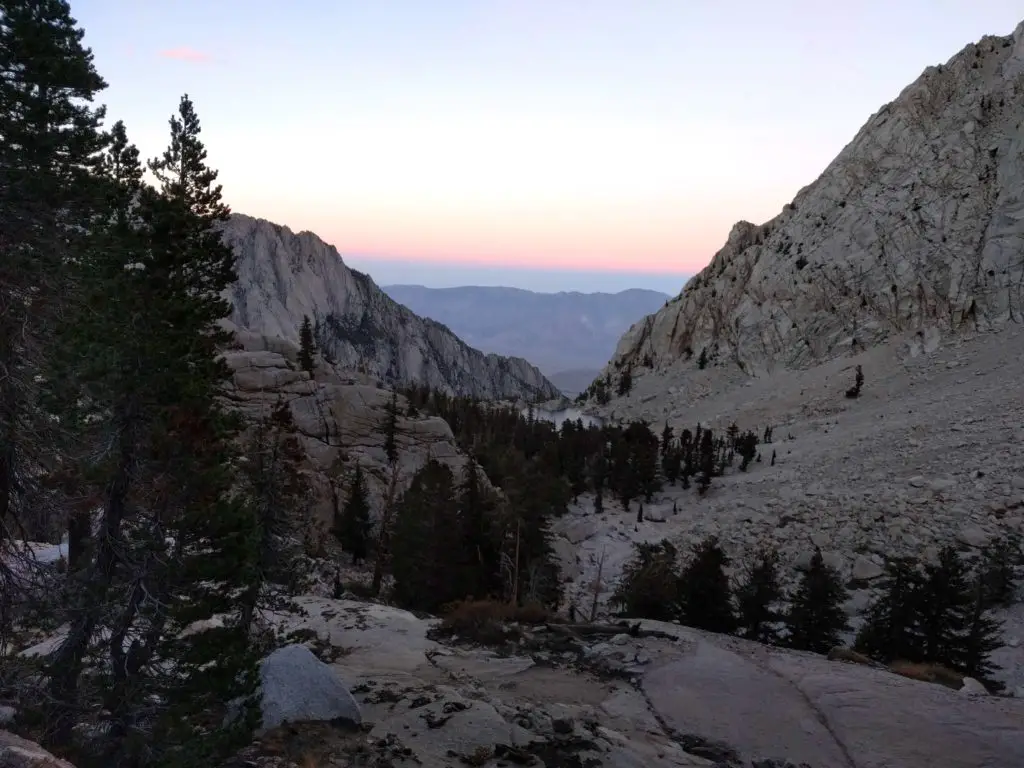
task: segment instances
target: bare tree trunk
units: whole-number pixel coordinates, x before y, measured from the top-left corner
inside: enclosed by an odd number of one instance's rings
[[[513,573],[513,579],[511,600],[511,604],[518,605],[519,577],[520,541],[521,520],[517,519],[516,540]]]
[[[590,615],[590,622],[595,621],[598,609],[599,597],[602,591],[602,586],[603,568],[605,561],[607,552],[606,548],[603,548],[601,557],[599,561],[597,575],[593,584],[593,597]]]

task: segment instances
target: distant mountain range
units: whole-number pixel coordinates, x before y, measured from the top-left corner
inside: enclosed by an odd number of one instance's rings
[[[615,293],[583,293],[577,292],[539,293],[516,288],[472,286],[449,288],[429,288],[418,285],[392,285],[381,287],[391,298],[418,314],[444,324],[469,345],[486,352],[524,358],[536,366],[554,383],[567,393],[573,394],[585,388],[612,356],[619,338],[636,322],[663,307],[669,296],[653,290],[631,289]]]

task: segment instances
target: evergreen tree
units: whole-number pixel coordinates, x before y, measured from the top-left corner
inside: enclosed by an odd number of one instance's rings
[[[304,315],[299,335],[300,347],[298,359],[301,369],[307,371],[312,375],[315,365],[316,342],[315,344],[313,327],[310,319],[308,315]]]
[[[923,659],[923,651],[918,642],[918,608],[921,597],[920,590],[923,581],[913,562],[908,560],[898,560],[887,564],[887,576],[880,586],[883,591],[867,610],[864,623],[856,636],[855,649],[880,662],[889,663],[895,660],[917,661]]]
[[[501,593],[501,585],[498,577],[500,569],[500,554],[495,527],[496,504],[494,498],[482,486],[480,470],[472,456],[466,465],[463,480],[458,490],[461,542],[460,550],[464,557],[464,574],[461,579],[464,596],[480,599]]]
[[[633,557],[624,567],[618,584],[611,598],[611,603],[620,607],[627,616],[640,617],[655,620],[669,621],[675,618],[675,607],[678,601],[677,550],[666,540],[656,544],[637,543],[634,547]]]
[[[683,569],[679,577],[678,595],[680,619],[685,625],[719,633],[730,633],[736,630],[736,618],[732,602],[731,588],[725,570],[729,564],[729,559],[718,543],[717,537],[711,536],[694,547],[692,559]]]
[[[1006,606],[1011,604],[1015,596],[1018,569],[1024,562],[1022,557],[1021,540],[1019,534],[1011,534],[992,541],[983,549],[981,562],[979,566],[984,590],[984,599],[987,606]]]
[[[311,515],[312,489],[302,467],[305,462],[305,453],[300,442],[290,407],[283,399],[278,399],[268,417],[257,425],[248,443],[242,473],[259,525],[260,557],[260,578],[251,584],[245,603],[250,612],[255,610],[260,599],[260,590],[266,586],[286,587],[289,592],[295,590],[295,563],[299,553],[293,532],[300,528]],[[250,614],[245,622],[253,620]]]
[[[49,467],[58,423],[42,411],[38,377],[45,365],[51,334],[70,287],[66,269],[88,235],[87,222],[96,207],[97,188],[93,173],[106,140],[99,128],[105,111],[91,107],[90,101],[107,86],[94,67],[91,51],[82,45],[83,34],[65,1],[10,0],[0,4],[0,179],[0,439],[0,552],[10,547],[10,538],[35,512],[32,497],[38,477]],[[0,565],[0,592],[4,590],[6,568]],[[40,532],[22,529],[22,536]]]
[[[715,473],[715,463],[716,451],[712,431],[707,429],[703,430],[698,429],[700,436],[697,453],[697,459],[699,471],[698,486],[699,495],[704,495],[710,486],[711,480]]]
[[[986,587],[983,578],[979,577],[974,584],[974,597],[967,623],[966,630],[963,634],[961,646],[951,660],[951,665],[960,670],[966,675],[974,678],[985,684],[989,691],[995,693],[1001,692],[1006,685],[992,676],[999,669],[990,659],[990,653],[1003,646],[1002,632],[1004,624],[993,617],[987,608]]]
[[[501,537],[504,560],[513,564],[509,596],[520,604],[530,601],[536,601],[552,608],[557,608],[561,597],[560,571],[554,549],[551,523],[552,517],[565,513],[571,494],[567,481],[551,474],[550,465],[540,454],[530,460],[511,454],[505,472],[506,484],[502,485],[507,494],[508,502]]]
[[[924,579],[918,590],[919,598],[916,602],[918,621],[915,643],[920,652],[922,661],[951,664],[955,664],[958,656],[962,654],[964,636],[969,630],[975,606],[975,596],[973,586],[968,574],[968,568],[952,545],[941,548],[936,562],[926,564],[924,568]]]
[[[776,607],[783,599],[783,593],[779,580],[779,554],[774,550],[762,550],[756,556],[754,561],[736,590],[737,614],[739,633],[741,637],[763,643],[776,644],[780,641],[777,625],[783,617]]]
[[[824,563],[821,551],[816,550],[811,560],[810,567],[803,575],[786,614],[787,644],[795,649],[826,653],[841,642],[840,634],[848,629],[848,621],[842,606],[848,595],[838,572]]]
[[[674,435],[672,427],[666,422],[661,435],[660,447],[661,455],[663,459],[669,454],[672,448],[673,444]]]
[[[617,395],[621,397],[627,395],[632,389],[633,384],[632,371],[630,367],[626,367],[621,373],[617,389]]]
[[[371,525],[369,497],[364,475],[361,466],[357,463],[353,476],[348,496],[343,508],[339,510],[333,523],[332,532],[341,545],[344,551],[351,553],[353,566],[364,562],[368,554],[368,544]]]
[[[755,433],[751,431],[747,431],[741,435],[736,439],[736,449],[742,459],[739,469],[742,471],[746,471],[750,463],[757,454],[758,439]]]
[[[171,121],[170,148],[148,165],[160,185],[160,197],[149,199],[141,211],[152,235],[152,249],[142,271],[151,312],[162,320],[151,346],[150,365],[161,374],[155,388],[146,449],[155,472],[160,523],[146,544],[156,555],[147,574],[148,593],[159,602],[148,618],[130,601],[117,624],[126,629],[140,622],[163,629],[159,634],[150,630],[132,658],[113,658],[112,735],[127,737],[136,730],[144,699],[156,694],[166,703],[146,747],[159,747],[158,763],[196,764],[230,748],[234,739],[248,740],[252,721],[235,720],[231,729],[208,731],[204,739],[194,730],[229,701],[252,693],[256,685],[255,650],[250,643],[250,610],[239,598],[258,577],[260,523],[251,505],[234,492],[237,482],[239,418],[225,411],[218,398],[230,371],[219,352],[232,338],[218,324],[231,310],[222,294],[235,280],[235,254],[222,241],[218,227],[230,214],[199,136],[200,124],[191,101],[185,95]],[[131,676],[142,676],[161,663],[174,663],[174,678],[154,678],[141,687]],[[182,631],[193,622],[222,616],[222,625],[181,637]],[[112,642],[115,657],[124,655],[122,642]]]
[[[432,459],[413,477],[411,484],[397,504],[394,528],[391,537],[391,566],[394,579],[394,598],[403,607],[437,613],[445,605],[463,597],[459,580],[459,553],[453,551],[452,532],[458,530],[458,521],[454,478],[448,466]]]

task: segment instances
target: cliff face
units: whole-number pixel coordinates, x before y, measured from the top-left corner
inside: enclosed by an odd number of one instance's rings
[[[236,213],[224,226],[223,238],[238,253],[238,281],[227,293],[234,309],[230,320],[235,326],[263,335],[297,341],[304,314],[317,324],[317,340],[324,352],[341,368],[361,371],[384,382],[398,385],[425,384],[441,391],[489,399],[549,399],[558,396],[558,389],[525,360],[484,354],[461,341],[445,325],[418,316],[383,293],[367,275],[347,268],[336,249],[309,232],[296,234],[284,227]]]
[[[608,371],[634,365],[634,379],[652,368],[695,367],[705,349],[710,366],[733,365],[752,375],[783,367],[801,367],[864,348],[894,336],[948,334],[963,329],[994,329],[1022,319],[1024,306],[1024,22],[1009,37],[988,37],[966,47],[944,65],[930,67],[894,101],[882,107],[813,184],[801,190],[776,218],[760,226],[740,221],[709,265],[665,308],[635,324],[621,339]]]

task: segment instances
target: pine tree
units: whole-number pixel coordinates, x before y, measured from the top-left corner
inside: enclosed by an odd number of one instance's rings
[[[295,563],[299,553],[293,534],[311,517],[312,488],[302,469],[305,462],[305,453],[300,442],[291,409],[283,399],[278,399],[267,418],[257,425],[246,447],[242,474],[259,523],[260,559],[260,578],[250,585],[247,606],[254,611],[260,599],[260,591],[266,584],[295,590]]]
[[[150,365],[162,374],[155,390],[147,452],[158,475],[157,496],[163,522],[148,545],[161,554],[148,575],[149,593],[166,607],[147,620],[163,627],[138,649],[139,660],[114,659],[113,669],[128,672],[115,677],[114,735],[129,736],[139,715],[142,696],[160,695],[166,703],[148,746],[159,745],[161,763],[196,764],[231,746],[233,739],[247,740],[252,723],[236,719],[231,727],[200,739],[193,728],[229,701],[253,693],[256,683],[255,649],[250,645],[249,611],[240,598],[258,578],[260,525],[254,507],[234,492],[237,482],[239,417],[225,411],[218,398],[229,371],[219,352],[232,338],[218,324],[231,310],[222,294],[235,280],[235,254],[222,241],[218,227],[230,214],[200,138],[200,123],[190,99],[183,95],[177,115],[170,119],[170,148],[148,165],[160,185],[160,197],[150,197],[142,211],[153,238],[153,249],[143,271],[152,312],[163,319],[151,347]],[[154,679],[141,688],[132,678],[160,661],[175,664],[174,679]],[[180,638],[185,626],[216,615],[223,616],[223,625]],[[122,621],[126,627],[139,621],[138,606],[128,605]]]
[[[981,562],[979,566],[984,589],[984,599],[987,606],[1006,606],[1012,603],[1015,596],[1017,573],[1024,560],[1022,556],[1021,541],[1019,534],[1011,534],[992,541],[983,549]]]
[[[718,543],[717,537],[711,536],[694,547],[692,558],[680,573],[678,590],[679,618],[686,625],[718,633],[730,633],[736,630],[736,619],[732,601],[732,592],[725,570],[731,562]]]
[[[552,475],[550,465],[541,454],[529,460],[521,455],[510,457],[504,484],[500,486],[506,491],[508,503],[505,512],[501,537],[504,562],[512,564],[508,596],[520,604],[532,601],[557,609],[561,595],[560,569],[555,555],[551,523],[552,517],[564,513],[572,495],[565,479]]]
[[[432,459],[413,477],[410,486],[398,501],[394,527],[391,537],[391,566],[394,579],[394,598],[403,607],[436,613],[445,605],[464,596],[459,585],[459,557],[453,557],[452,534],[458,527],[454,477],[448,466]]]
[[[738,437],[736,441],[736,448],[742,459],[739,469],[745,472],[757,454],[758,439],[755,433],[751,431],[747,431]]]
[[[915,641],[920,649],[923,661],[942,663],[952,663],[956,656],[962,636],[967,630],[974,603],[972,586],[969,579],[967,567],[953,546],[947,545],[941,549],[936,562],[924,564],[924,581],[919,588],[918,613],[918,636]]]
[[[368,546],[371,524],[369,499],[364,474],[361,467],[357,463],[348,496],[343,508],[337,512],[332,531],[344,550],[351,553],[353,566],[364,562],[368,554]]]
[[[105,111],[89,104],[107,85],[94,68],[91,50],[82,45],[83,32],[72,17],[66,1],[10,0],[0,4],[0,159],[0,433],[0,552],[10,547],[9,535],[28,522],[35,505],[30,501],[37,479],[50,467],[56,423],[41,410],[38,376],[45,365],[54,321],[66,299],[69,286],[65,268],[87,237],[86,225],[96,206],[97,187],[92,173],[106,141],[99,128]],[[0,591],[4,588],[6,568],[0,565]]]
[[[461,540],[460,550],[464,558],[464,574],[461,579],[463,594],[479,599],[500,593],[500,555],[495,524],[496,506],[495,500],[482,485],[479,466],[471,456],[466,465],[463,478],[458,490],[459,520]]]
[[[714,443],[713,434],[711,430],[706,429],[701,431],[697,454],[697,460],[699,472],[698,483],[698,491],[700,495],[704,495],[710,486],[711,480],[715,473],[715,459],[716,453]]]
[[[129,502],[134,485],[144,485],[138,459],[143,441],[145,411],[142,400],[155,373],[146,363],[151,330],[156,326],[137,272],[129,267],[145,258],[149,238],[134,225],[134,205],[142,191],[142,172],[138,151],[128,141],[123,123],[117,122],[111,130],[111,142],[97,178],[105,215],[92,217],[90,235],[65,273],[73,288],[66,297],[64,319],[53,326],[53,342],[46,372],[48,406],[59,415],[69,437],[62,450],[68,493],[88,502],[69,507],[69,578],[65,605],[72,622],[66,639],[52,659],[49,689],[52,744],[61,746],[71,739],[76,714],[89,706],[79,700],[78,682],[95,635],[102,630],[103,616],[111,611],[110,601],[114,589],[125,589],[121,564],[128,561],[124,539],[131,518]],[[101,507],[100,536],[91,542],[93,511]]]
[[[674,435],[672,427],[666,422],[661,435],[660,448],[661,455],[663,459],[668,456],[673,446]]]
[[[1003,646],[1002,632],[1004,624],[992,616],[988,609],[985,591],[986,587],[982,578],[978,576],[973,587],[974,597],[966,627],[961,640],[961,644],[951,661],[951,665],[986,685],[990,692],[997,693],[1005,689],[1005,684],[992,677],[998,668],[990,659],[990,653]]]
[[[884,590],[869,608],[855,642],[855,649],[880,662],[889,663],[895,660],[919,661],[923,659],[923,651],[918,642],[918,612],[922,579],[912,560],[898,560],[887,564],[887,576],[879,586]]]
[[[779,554],[774,550],[762,550],[756,556],[754,562],[735,591],[736,596],[739,633],[741,637],[763,643],[776,644],[780,641],[777,625],[783,617],[776,607],[783,599],[783,593],[779,580]]]
[[[308,315],[304,315],[302,324],[300,328],[299,341],[300,339],[299,362],[301,369],[307,371],[312,375],[315,365],[316,344],[315,344],[313,327],[310,319]]]
[[[619,382],[617,388],[617,395],[621,397],[627,395],[632,389],[633,383],[632,372],[631,368],[627,367],[621,372]]]
[[[624,567],[619,581],[611,598],[611,603],[622,608],[625,614],[629,616],[668,621],[675,618],[675,607],[678,601],[677,550],[666,540],[656,544],[637,543],[633,555]]]
[[[848,621],[842,606],[848,595],[838,572],[824,563],[821,551],[816,550],[811,560],[810,567],[803,575],[786,614],[787,644],[795,649],[826,653],[841,642],[840,634],[848,629]]]

